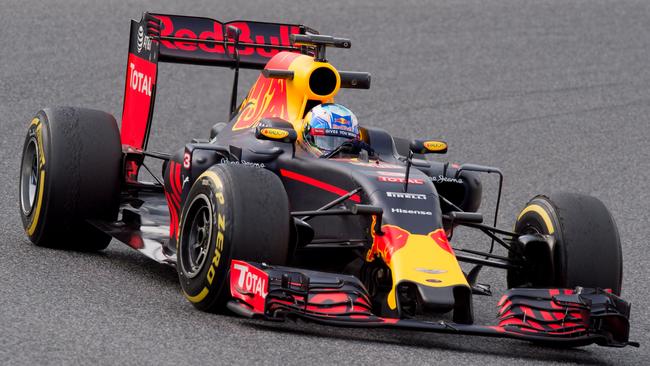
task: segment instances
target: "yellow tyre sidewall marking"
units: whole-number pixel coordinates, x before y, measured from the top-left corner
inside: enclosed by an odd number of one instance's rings
[[[196,182],[198,182],[204,178],[209,179],[215,185],[218,190],[223,190],[223,185],[220,178],[213,172],[208,170],[200,175]],[[189,295],[183,290],[184,295],[190,302],[195,303],[202,302],[209,293],[209,288],[205,287],[196,295]],[[177,240],[178,245],[180,245],[180,240]]]
[[[184,292],[185,297],[191,302],[193,303],[197,303],[201,301],[208,295],[209,291],[207,287],[204,287],[200,292],[200,293],[194,296],[192,296]]]
[[[29,236],[33,235],[38,225],[43,198],[45,178],[45,171],[44,167],[45,163],[45,153],[43,145],[42,129],[42,125],[39,118],[34,118],[29,127],[36,126],[36,134],[38,152],[40,157],[39,162],[39,174],[38,191],[36,204],[33,210],[34,215],[30,224],[27,228],[26,231]]]
[[[544,222],[547,228],[549,234],[553,234],[555,230],[550,217],[549,213],[541,206],[537,204],[531,204],[524,208],[524,210],[518,215],[517,221],[519,221],[525,214],[529,212],[533,212],[540,216]]]

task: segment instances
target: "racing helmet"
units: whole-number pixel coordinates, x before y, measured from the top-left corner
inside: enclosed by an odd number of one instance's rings
[[[316,150],[321,154],[330,152],[348,140],[358,140],[360,136],[358,122],[356,116],[347,108],[339,104],[331,103],[316,105],[308,112],[304,119],[303,132],[303,140],[311,148]]]

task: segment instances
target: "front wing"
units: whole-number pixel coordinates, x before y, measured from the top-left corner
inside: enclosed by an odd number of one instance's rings
[[[230,289],[233,300],[229,301],[228,308],[239,315],[273,320],[300,319],[333,326],[391,328],[446,333],[511,338],[570,347],[583,346],[594,343],[602,346],[621,347],[629,345],[638,347],[638,343],[628,341],[630,304],[613,294],[600,289],[577,288],[573,289],[510,289],[498,303],[498,324],[493,326],[462,324],[444,321],[429,321],[380,317],[372,313],[371,300],[365,288],[357,278],[350,276],[233,260],[230,271]]]

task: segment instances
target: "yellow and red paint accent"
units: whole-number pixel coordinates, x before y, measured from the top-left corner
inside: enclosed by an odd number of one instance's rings
[[[431,141],[426,141],[422,144],[426,150],[430,152],[440,152],[447,151],[448,147],[447,143],[443,141],[435,140],[429,140]]]
[[[340,76],[335,68],[328,63],[314,61],[313,57],[290,52],[280,52],[268,61],[266,69],[293,71],[293,79],[280,79],[268,78],[261,74],[241,105],[237,119],[232,128],[233,131],[241,130],[255,127],[262,118],[271,117],[279,117],[292,123],[297,131],[301,131],[304,111],[308,99],[319,101],[323,103],[333,102],[333,98],[338,92],[340,88]],[[314,70],[323,67],[332,70],[336,76],[336,86],[329,95],[317,95],[309,88],[309,77]]]
[[[280,129],[267,127],[268,128],[263,128],[260,130],[260,134],[270,139],[275,140],[281,140],[289,136],[289,131]]]
[[[372,232],[373,244],[366,256],[366,261],[370,262],[380,257],[391,270],[392,280],[392,288],[388,295],[387,302],[391,309],[396,309],[396,286],[402,281],[409,281],[431,287],[442,287],[469,286],[450,245],[443,229],[437,229],[425,235],[413,234],[402,228],[392,225],[382,225],[383,236]],[[375,223],[374,216],[371,228]]]

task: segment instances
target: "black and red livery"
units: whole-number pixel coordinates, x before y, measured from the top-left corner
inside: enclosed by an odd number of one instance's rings
[[[622,346],[638,344],[628,341],[630,305],[621,299],[622,267],[620,239],[611,214],[599,200],[589,196],[564,193],[534,197],[522,210],[512,231],[485,224],[479,210],[482,193],[480,174],[492,174],[500,178],[495,218],[498,214],[503,175],[498,168],[469,164],[443,163],[425,159],[426,154],[446,153],[448,144],[439,140],[404,140],[375,127],[361,127],[361,139],[343,145],[330,155],[318,157],[305,149],[300,135],[302,118],[315,105],[331,102],[340,88],[367,89],[371,85],[369,73],[336,70],[326,59],[326,47],[350,48],[350,40],[321,35],[304,25],[246,21],[220,22],[209,18],[147,13],[131,24],[121,131],[110,114],[81,108],[62,107],[42,109],[31,122],[25,142],[20,174],[20,210],[27,236],[37,245],[84,250],[102,250],[113,237],[155,260],[176,266],[184,294],[199,310],[230,311],[243,316],[276,320],[296,318],[337,326],[391,328],[524,339],[544,344]],[[172,151],[156,152],[147,149],[154,113],[158,66],[162,62],[230,67],[236,71],[228,121],[211,126],[209,138],[195,139]],[[491,296],[490,286],[477,282],[483,265],[507,270],[509,289],[497,304],[498,317],[496,325],[473,325],[473,296]],[[484,232],[491,241],[489,252],[457,247],[449,243],[460,226]],[[239,107],[236,102],[239,69],[260,69],[259,78]],[[150,159],[163,161],[162,179],[147,165]],[[433,320],[450,311],[453,321]],[[146,170],[154,181],[143,181],[142,170]],[[495,244],[505,249],[505,256],[494,252]],[[474,266],[461,269],[459,261]]]

